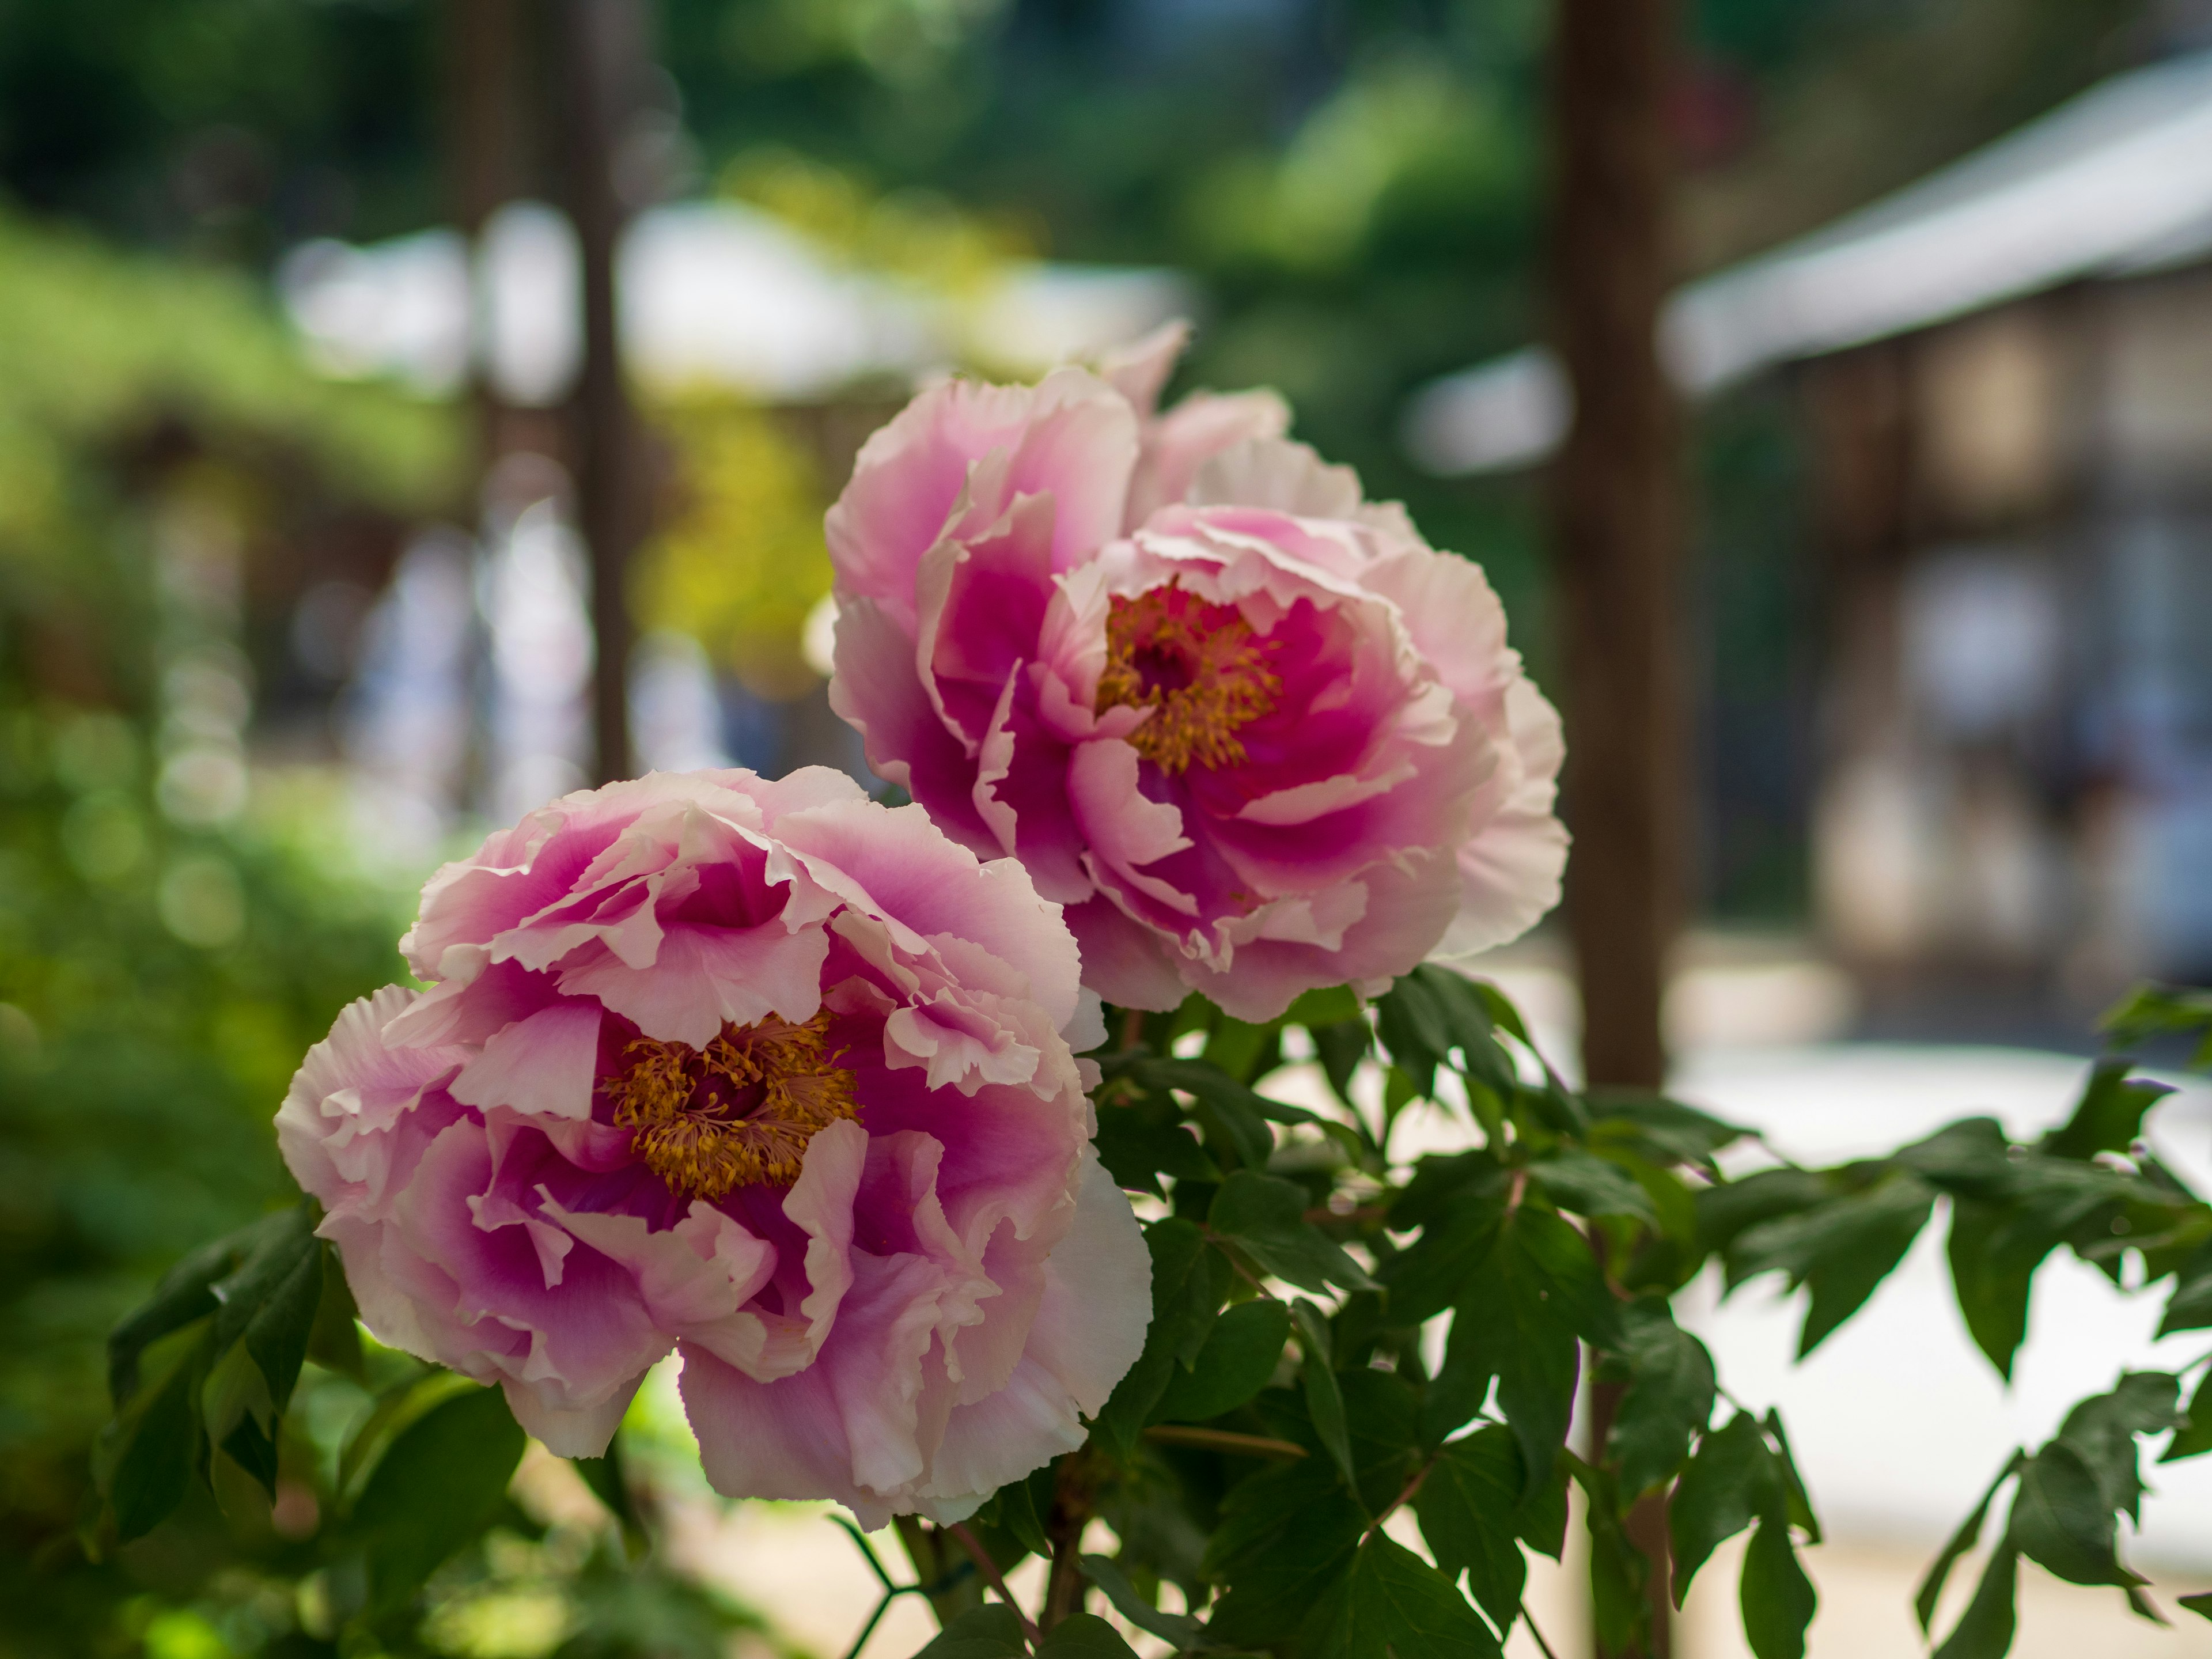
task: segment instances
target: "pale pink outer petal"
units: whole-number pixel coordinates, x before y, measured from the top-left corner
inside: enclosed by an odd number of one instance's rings
[[[1506,701],[1513,745],[1520,763],[1518,781],[1496,811],[1459,849],[1457,861],[1463,884],[1460,908],[1435,953],[1438,959],[1457,961],[1517,938],[1559,902],[1570,843],[1569,834],[1553,811],[1564,745],[1559,716],[1532,684],[1523,678],[1509,690]]]
[[[596,1457],[604,1455],[646,1375],[642,1370],[595,1406],[567,1410],[545,1405],[537,1392],[510,1377],[501,1380],[510,1408],[520,1425],[555,1455],[564,1458]]]
[[[399,986],[388,986],[342,1010],[329,1035],[307,1051],[275,1119],[279,1149],[295,1181],[329,1208],[375,1196],[390,1166],[387,1133],[403,1113],[414,1111],[425,1089],[449,1075],[470,1054],[460,1048],[392,1048],[381,1037],[382,1028],[420,995]]]
[[[1120,392],[1085,369],[1057,370],[1036,386],[1000,386],[954,379],[926,391],[863,445],[848,483],[824,521],[840,593],[874,600],[911,640],[915,629],[915,575],[923,555],[941,534],[968,487],[975,465],[998,451],[1007,458],[994,478],[1007,499],[970,505],[993,517],[1018,494],[1050,494],[1054,507],[1054,562],[1058,568],[1070,568],[1119,531],[1138,447],[1137,415]]]
[[[1069,1231],[1045,1261],[1043,1287],[1021,1361],[1002,1389],[950,1412],[922,1495],[933,1506],[984,1497],[1053,1456],[1081,1445],[1086,1433],[1076,1413],[1096,1414],[1141,1352],[1152,1312],[1150,1257],[1128,1201],[1087,1147],[1078,1172],[1076,1212]]]
[[[1133,531],[1160,509],[1188,500],[1215,458],[1255,441],[1281,439],[1291,419],[1287,404],[1273,392],[1256,391],[1234,394],[1194,392],[1148,426],[1139,461],[1130,487],[1123,532]]]
[[[1165,323],[1136,340],[1106,350],[1097,359],[1096,372],[1129,402],[1139,416],[1148,417],[1155,413],[1160,395],[1193,331],[1188,319],[1176,319]]]
[[[448,1089],[457,1101],[481,1108],[506,1104],[520,1111],[580,1120],[589,1117],[602,1011],[595,1002],[572,1000],[556,1004],[501,1030],[461,1070]]]
[[[880,777],[905,787],[942,831],[986,858],[1004,851],[998,835],[978,813],[973,797],[978,769],[960,740],[946,729],[919,676],[913,638],[885,608],[864,597],[841,598],[836,628],[835,670],[829,693],[834,711],[861,734],[869,766]]]
[[[1184,493],[1157,505],[1185,500],[1193,507],[1227,506],[1272,509],[1304,519],[1357,522],[1364,503],[1363,488],[1353,468],[1326,463],[1309,446],[1285,439],[1280,428],[1272,431],[1251,431],[1210,452],[1191,477]]]

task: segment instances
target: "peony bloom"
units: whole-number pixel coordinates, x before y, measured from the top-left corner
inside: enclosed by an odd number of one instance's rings
[[[1507,646],[1504,611],[1478,566],[1428,547],[1398,507],[1366,502],[1355,476],[1284,438],[1288,413],[1273,394],[1196,395],[1161,413],[1154,405],[1183,335],[1176,327],[1089,370],[1066,368],[1031,387],[949,381],[927,391],[868,442],[827,523],[839,600],[833,704],[865,737],[870,762],[980,855],[1014,854],[1066,915],[1082,946],[1085,983],[1117,1005],[1164,1010],[1195,988],[1243,1019],[1273,1018],[1304,989],[1348,982],[1374,993],[1427,957],[1458,958],[1516,937],[1557,902],[1567,839],[1552,809],[1563,750],[1559,719]]]
[[[1103,1038],[1069,933],[1017,862],[983,863],[935,830],[921,808],[884,809],[840,774],[813,768],[771,784],[742,770],[658,775],[566,797],[434,877],[403,949],[428,991],[390,988],[350,1007],[303,1064],[276,1121],[283,1154],[300,1183],[321,1200],[365,1322],[380,1340],[504,1389],[520,1422],[561,1455],[601,1453],[648,1366],[676,1347],[684,1397],[711,1482],[727,1495],[836,1498],[872,1528],[898,1511],[959,1519],[995,1489],[1084,1441],[1078,1413],[1097,1412],[1139,1351],[1149,1316],[1149,1260],[1128,1205],[1090,1149],[1091,1115],[1070,1044]]]

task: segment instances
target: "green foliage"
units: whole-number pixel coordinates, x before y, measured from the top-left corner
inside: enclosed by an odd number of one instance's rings
[[[1808,1349],[1856,1312],[1945,1206],[1961,1308],[1996,1364],[2016,1347],[2027,1283],[2049,1251],[2067,1247],[2117,1276],[2125,1250],[2172,1286],[2171,1328],[2206,1324],[2212,1217],[2142,1146],[2142,1115],[2158,1096],[2117,1059],[2094,1067],[2069,1122],[2031,1146],[2012,1143],[1990,1120],[1965,1120],[1893,1153],[1825,1170],[1768,1166],[1732,1179],[1718,1158],[1742,1133],[1675,1100],[1574,1094],[1541,1064],[1510,1007],[1490,989],[1424,968],[1355,1019],[1328,1002],[1316,1014],[1388,1078],[1380,1103],[1347,1073],[1333,1116],[1269,1097],[1290,1025],[1250,1026],[1194,1001],[1172,1015],[1115,1022],[1133,1042],[1102,1055],[1098,1110],[1122,1180],[1147,1194],[1153,1316],[1142,1353],[1093,1422],[1090,1444],[997,1492],[958,1533],[901,1522],[921,1577],[883,1595],[927,1594],[945,1625],[929,1655],[1116,1659],[1128,1650],[1110,1626],[1082,1611],[1035,1625],[979,1585],[1031,1553],[1097,1590],[1123,1620],[1188,1652],[1272,1652],[1288,1659],[1496,1655],[1522,1618],[1527,1552],[1561,1553],[1570,1480],[1585,1495],[1595,1631],[1609,1650],[1637,1645],[1656,1587],[1678,1604],[1725,1540],[1745,1537],[1737,1592],[1746,1641],[1757,1659],[1801,1659],[1818,1601],[1799,1556],[1820,1534],[1780,1419],[1728,1401],[1705,1347],[1674,1321],[1671,1293],[1715,1263],[1730,1288],[1771,1271],[1808,1290]],[[285,1402],[302,1375],[328,1386],[362,1358],[329,1340],[349,1311],[304,1211],[277,1213],[181,1262],[113,1337],[118,1413],[102,1444],[103,1537],[155,1531],[200,1492],[270,1494],[287,1478]],[[316,1561],[351,1563],[348,1628],[389,1634],[421,1618],[422,1592],[490,1529],[516,1523],[504,1486],[523,1443],[498,1394],[377,1352],[365,1358],[374,1398],[333,1451]],[[2018,1559],[2148,1604],[2118,1551],[2118,1522],[2139,1511],[2142,1443],[2169,1434],[2168,1457],[2206,1449],[2172,1374],[2135,1373],[2071,1411],[2047,1446],[2015,1457],[1931,1571],[1917,1604],[1923,1625],[2006,1487],[2012,1494],[1989,1569],[1943,1651],[1995,1657],[2010,1640]],[[1464,1100],[1480,1139],[1469,1150],[1397,1167],[1387,1152],[1395,1117]],[[1584,1365],[1616,1392],[1608,1437],[1594,1462],[1565,1446]],[[1666,1493],[1671,1579],[1654,1588],[1629,1512],[1650,1493]],[[585,1473],[641,1545],[617,1460]],[[1114,1553],[1079,1553],[1091,1516],[1112,1523]],[[1386,1529],[1407,1509],[1430,1559]],[[1158,1605],[1166,1583],[1182,1588],[1186,1611]]]

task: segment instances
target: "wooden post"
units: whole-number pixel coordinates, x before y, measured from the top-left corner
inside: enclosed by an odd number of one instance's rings
[[[1566,877],[1566,914],[1583,991],[1584,1074],[1592,1086],[1659,1087],[1667,1065],[1660,1018],[1666,962],[1682,910],[1686,762],[1676,619],[1682,513],[1676,398],[1658,355],[1657,320],[1672,272],[1668,231],[1672,158],[1663,112],[1675,46],[1670,0],[1561,0],[1553,51],[1553,127],[1555,191],[1551,252],[1554,337],[1573,393],[1574,417],[1552,482],[1553,534],[1562,591],[1569,766],[1565,798],[1576,844]],[[1651,1562],[1650,1656],[1662,1659],[1670,1651],[1663,1502],[1640,1503],[1630,1517],[1630,1535]],[[1618,1401],[1615,1387],[1593,1389],[1592,1433],[1601,1449]]]
[[[628,777],[631,770],[626,676],[632,631],[625,591],[629,554],[642,532],[641,444],[627,384],[618,329],[616,258],[629,213],[616,173],[619,149],[644,100],[648,64],[646,13],[641,0],[558,0],[555,122],[560,136],[566,205],[578,235],[582,276],[582,362],[572,409],[579,526],[591,559],[591,611],[596,639],[592,709],[599,781]]]

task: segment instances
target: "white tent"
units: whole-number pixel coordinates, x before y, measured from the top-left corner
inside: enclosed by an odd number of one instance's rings
[[[2212,52],[2165,62],[2108,80],[2013,134],[1832,225],[1680,289],[1664,310],[1662,353],[1686,394],[1711,393],[1783,362],[1888,337],[2073,281],[2178,266],[2212,255]],[[1548,350],[1533,347],[1431,383],[1416,394],[1404,417],[1403,441],[1418,463],[1443,475],[1507,470],[1544,459],[1564,435],[1571,409],[1564,380]]]

